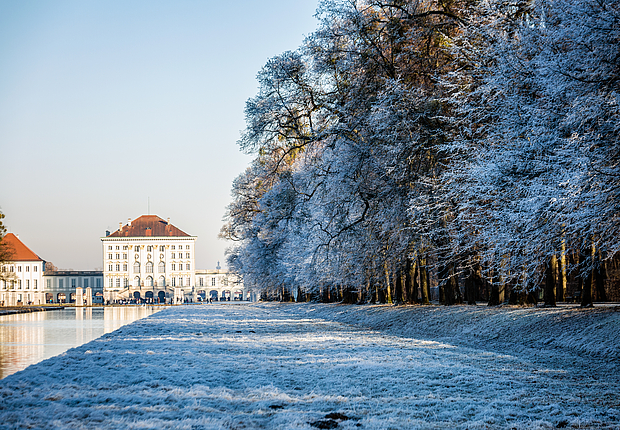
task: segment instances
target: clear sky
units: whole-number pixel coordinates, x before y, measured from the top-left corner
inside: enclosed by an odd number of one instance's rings
[[[14,233],[39,256],[62,269],[87,270],[103,267],[100,237],[148,211],[163,218],[197,238],[196,268],[212,269],[223,260],[227,243],[217,237],[230,196],[231,181],[249,165],[250,157],[241,153],[236,143],[244,126],[244,102],[257,93],[256,74],[268,59],[287,50],[295,50],[316,27],[315,11],[319,0],[153,1],[90,1],[0,0],[0,204],[8,231]]]

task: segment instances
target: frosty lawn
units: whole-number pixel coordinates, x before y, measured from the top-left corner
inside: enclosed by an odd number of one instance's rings
[[[0,381],[0,428],[140,428],[305,429],[328,428],[348,429],[475,428],[620,428],[620,378],[617,371],[619,357],[617,341],[620,313],[612,309],[581,313],[576,310],[492,310],[480,307],[413,307],[403,308],[358,306],[258,304],[237,306],[209,305],[169,308]],[[587,343],[574,344],[577,335],[568,329],[567,321],[582,324],[586,317],[593,337],[600,340],[591,355]],[[549,342],[546,328],[539,334],[523,331],[535,319],[538,327],[557,326],[556,336]],[[493,332],[508,332],[516,327],[504,344]],[[362,321],[370,329],[331,320]],[[485,336],[494,339],[485,349]],[[435,332],[440,342],[431,341]]]

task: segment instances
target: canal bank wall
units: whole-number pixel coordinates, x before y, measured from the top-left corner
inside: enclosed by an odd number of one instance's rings
[[[21,306],[19,307],[6,307],[0,308],[0,316],[7,315],[26,313],[45,311],[65,309],[63,306]]]

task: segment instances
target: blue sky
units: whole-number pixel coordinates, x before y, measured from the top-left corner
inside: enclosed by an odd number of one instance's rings
[[[236,144],[244,125],[244,102],[257,93],[256,74],[268,59],[284,51],[296,49],[316,27],[315,11],[319,0],[205,1],[0,1],[0,174],[0,209],[6,216],[4,224],[42,258],[63,269],[86,270],[102,267],[100,237],[120,223],[147,213],[150,198],[150,213],[160,216],[197,238],[196,264],[199,269],[214,268],[218,260],[223,262],[227,243],[217,238],[225,208],[229,202],[231,181],[249,164],[250,157],[241,153]]]

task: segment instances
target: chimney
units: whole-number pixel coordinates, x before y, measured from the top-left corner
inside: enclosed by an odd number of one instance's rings
[[[131,226],[131,218],[128,218],[128,226]]]
[[[122,229],[122,222],[119,222],[119,231],[123,230]]]
[[[168,217],[167,220],[167,224],[170,225],[170,217]]]

